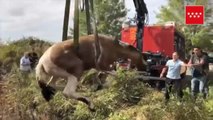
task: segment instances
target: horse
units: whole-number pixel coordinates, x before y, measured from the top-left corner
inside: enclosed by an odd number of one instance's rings
[[[42,94],[44,98],[48,101],[53,98],[56,91],[56,86],[55,84],[59,77],[67,80],[67,84],[63,90],[63,94],[65,97],[75,99],[84,103],[87,104],[89,109],[93,111],[94,110],[94,106],[90,99],[77,93],[76,90],[79,80],[82,75],[84,71],[94,68],[100,71],[106,71],[111,70],[110,65],[119,58],[130,59],[133,66],[142,71],[146,69],[146,62],[143,58],[142,53],[132,46],[121,42],[115,42],[114,37],[100,34],[98,37],[99,44],[98,49],[100,50],[100,54],[98,56],[97,51],[95,35],[91,35],[81,36],[79,39],[79,43],[78,47],[75,46],[73,40],[68,40],[53,44],[53,45],[46,50],[39,60],[36,69],[36,78],[41,89]],[[50,84],[48,84],[43,80],[48,78],[46,77],[51,77]]]

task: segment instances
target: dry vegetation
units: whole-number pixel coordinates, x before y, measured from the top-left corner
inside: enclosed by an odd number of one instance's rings
[[[36,82],[34,73],[31,73],[29,76],[25,77],[20,74],[18,67],[19,60],[23,52],[29,49],[29,45],[34,46],[40,55],[49,45],[49,44],[39,40],[33,40],[27,38],[18,42],[13,42],[6,46],[0,46],[0,54],[1,68],[7,70],[7,73],[0,82],[0,119],[7,120],[79,120],[149,120],[209,120],[213,119],[213,90],[211,86],[210,91],[211,94],[207,100],[198,99],[195,103],[191,101],[188,89],[184,91],[185,93],[184,99],[182,103],[178,102],[173,96],[167,107],[164,103],[163,93],[154,90],[148,87],[140,81],[130,79],[137,74],[133,71],[128,71],[118,70],[117,73],[118,77],[109,76],[106,81],[108,86],[103,89],[98,91],[94,91],[95,82],[84,82],[89,81],[94,71],[86,75],[83,83],[79,86],[79,91],[93,100],[96,107],[96,112],[90,112],[85,104],[72,100],[66,99],[59,91],[56,95],[48,104],[42,97],[40,91]]]

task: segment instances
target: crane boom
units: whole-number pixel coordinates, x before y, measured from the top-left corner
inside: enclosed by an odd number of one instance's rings
[[[144,0],[133,0],[137,14],[137,30],[136,37],[136,41],[137,45],[136,43],[137,49],[139,49],[141,52],[143,49],[143,35],[145,20],[148,13],[148,11],[145,3]]]

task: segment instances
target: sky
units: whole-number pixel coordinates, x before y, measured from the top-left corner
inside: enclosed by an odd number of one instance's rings
[[[34,36],[43,40],[45,40],[53,42],[57,42],[61,41],[62,37],[63,20],[64,14],[65,0],[0,0],[0,40],[5,41],[11,41],[20,39],[24,37]],[[167,0],[145,0],[146,5],[149,12],[149,24],[153,24],[157,22],[157,19],[155,18],[156,14],[159,10],[160,7],[167,4]],[[133,2],[133,0],[126,0],[126,6],[129,10],[127,16],[131,18],[134,17],[135,13],[135,8]],[[71,2],[70,20],[69,24],[70,24],[71,27],[73,23],[72,21],[73,15],[73,5],[75,5]]]

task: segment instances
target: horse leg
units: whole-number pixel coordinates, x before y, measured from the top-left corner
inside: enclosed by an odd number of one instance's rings
[[[64,88],[64,86],[60,86],[55,83],[57,82],[59,78],[60,77],[52,76],[48,82],[47,85],[48,85],[56,89],[57,90],[61,90],[61,92]]]
[[[96,69],[99,71],[110,71],[111,69],[111,64],[114,64],[112,63],[116,61],[113,61],[105,56],[108,56],[106,55],[101,54],[98,59],[96,65]]]
[[[68,77],[68,81],[67,84],[64,89],[63,92],[64,95],[69,98],[73,98],[82,102],[88,105],[89,109],[92,111],[94,111],[94,106],[92,102],[87,98],[83,96],[82,96],[76,92],[77,87],[78,83],[78,81],[77,77],[73,76],[75,75],[71,75]]]
[[[44,82],[45,81],[40,80],[39,79],[38,84],[41,89],[41,92],[46,101],[50,101],[53,97],[55,95],[56,89],[49,85]]]
[[[103,88],[106,81],[107,76],[108,76],[105,72],[101,71],[99,71],[96,75],[96,79],[95,80],[97,81],[98,87],[97,85],[97,90],[99,90]]]

